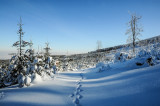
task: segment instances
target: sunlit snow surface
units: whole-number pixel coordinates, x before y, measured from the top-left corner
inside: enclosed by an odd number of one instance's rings
[[[93,68],[71,72],[57,73],[55,78],[50,80],[40,82],[37,84],[33,84],[29,87],[19,88],[15,86],[10,87],[1,89],[0,90],[4,94],[2,98],[0,98],[0,106],[4,106],[6,105],[11,106],[16,105],[23,106],[34,105],[41,106],[39,105],[48,106],[48,105],[55,106],[73,106],[77,105],[88,106],[160,106],[160,64],[155,66],[147,67],[134,66],[130,60],[128,62],[112,64],[110,69],[102,72],[98,72],[96,68]]]

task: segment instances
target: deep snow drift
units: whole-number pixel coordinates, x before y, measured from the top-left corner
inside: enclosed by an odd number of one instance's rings
[[[77,105],[88,106],[140,106],[159,106],[160,104],[159,97],[160,99],[160,64],[153,66],[148,67],[138,66],[134,66],[132,61],[128,61],[126,62],[119,62],[114,64],[110,64],[110,68],[104,71],[99,72],[99,68],[92,68],[83,70],[66,72],[57,73],[54,78],[49,80],[43,81],[37,84],[33,84],[29,87],[19,88],[15,86],[10,87],[6,88],[0,89],[1,94],[0,103],[1,106],[8,105],[42,105],[47,106],[45,105],[60,106],[73,106]]]

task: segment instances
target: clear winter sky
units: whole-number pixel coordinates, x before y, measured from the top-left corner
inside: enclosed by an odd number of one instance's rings
[[[139,39],[143,39],[155,36],[160,35],[160,0],[0,0],[0,58],[8,58],[8,53],[16,52],[16,48],[11,45],[18,40],[17,32],[18,28],[17,24],[21,15],[24,24],[23,29],[25,33],[23,39],[27,41],[32,40],[34,44],[34,48],[37,50],[39,44],[39,48],[44,48],[45,42],[49,42],[52,49],[52,54],[66,54],[68,50],[68,54],[75,53],[80,53],[85,52],[92,51],[96,49],[96,43],[99,39],[102,43],[103,48],[104,48],[121,44],[125,44],[128,36],[125,34],[127,27],[126,23],[129,21],[130,17],[128,11],[132,12],[136,12],[137,14],[142,16],[140,23],[143,27],[144,31],[142,34],[143,36]]]

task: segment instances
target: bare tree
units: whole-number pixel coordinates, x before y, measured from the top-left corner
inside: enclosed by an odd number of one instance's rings
[[[102,47],[102,42],[98,40],[97,43],[97,50],[101,49]]]
[[[126,31],[126,35],[129,35],[128,40],[126,41],[131,42],[132,42],[132,46],[134,55],[135,55],[135,51],[136,41],[139,40],[138,36],[142,34],[141,33],[143,30],[141,27],[140,28],[138,23],[139,21],[142,17],[141,16],[137,16],[136,13],[130,14],[131,16],[131,18],[129,22],[128,21],[128,25],[129,29]]]

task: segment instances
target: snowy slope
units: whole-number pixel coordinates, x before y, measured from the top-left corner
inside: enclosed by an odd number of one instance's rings
[[[159,97],[160,99],[160,64],[155,66],[147,67],[135,67],[134,64],[130,64],[133,62],[128,61],[128,62],[112,64],[110,69],[102,72],[98,72],[96,68],[92,68],[84,70],[77,71],[71,72],[66,72],[60,73],[56,75],[55,79],[44,81],[38,84],[33,85],[29,87],[22,88],[18,88],[13,86],[8,88],[0,89],[0,92],[4,92],[4,96],[0,100],[0,106],[11,105],[37,105],[68,106],[73,106],[77,104],[84,106],[143,106],[159,106],[160,104]]]
[[[83,85],[82,89],[84,89],[84,92],[82,92],[82,95],[86,98],[82,99],[81,104],[85,106],[98,106],[96,105],[103,106],[159,106],[160,104],[159,97],[160,99],[160,65],[155,66],[151,67],[141,68],[137,69],[133,69],[133,67],[130,69],[126,70],[126,68],[123,68],[124,65],[120,63],[122,65],[121,68],[114,68],[107,71],[105,71],[101,73],[87,74],[85,77],[87,78],[83,80]]]

